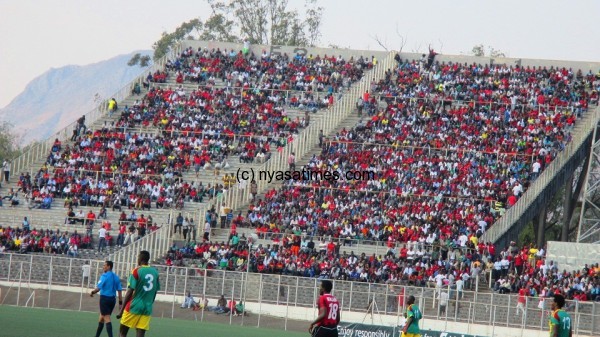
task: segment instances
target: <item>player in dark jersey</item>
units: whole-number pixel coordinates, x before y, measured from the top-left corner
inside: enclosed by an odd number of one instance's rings
[[[333,287],[332,281],[327,280],[322,280],[320,288],[320,296],[317,303],[319,310],[319,314],[315,321],[310,324],[309,332],[314,337],[338,337],[338,332],[337,327],[340,321],[340,306],[338,301],[334,296],[330,294]]]
[[[150,258],[149,251],[140,251],[138,258],[138,267],[133,270],[128,280],[128,289],[124,300],[124,304],[117,318],[121,319],[120,332],[120,337],[126,337],[130,328],[135,328],[137,337],[143,337],[148,329],[149,331],[149,326],[153,305],[158,291],[160,287],[158,271],[153,267],[148,266]]]

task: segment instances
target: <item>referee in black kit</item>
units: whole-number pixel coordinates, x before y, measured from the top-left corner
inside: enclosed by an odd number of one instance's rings
[[[96,334],[96,337],[100,336],[105,324],[107,331],[109,337],[113,337],[113,334],[111,320],[111,315],[116,303],[116,294],[118,291],[119,302],[119,306],[122,306],[122,286],[119,277],[112,271],[113,267],[113,261],[105,261],[103,268],[104,273],[102,275],[95,289],[91,291],[90,297],[93,297],[96,293],[100,292],[100,299],[99,303],[100,311],[99,321]]]

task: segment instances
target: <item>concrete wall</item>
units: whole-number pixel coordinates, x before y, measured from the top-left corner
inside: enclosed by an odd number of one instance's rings
[[[569,242],[548,241],[547,252],[546,256],[548,261],[554,261],[557,265],[560,271],[565,270],[579,270],[585,266],[585,264],[590,265],[600,262],[600,244],[581,243]]]
[[[586,74],[590,71],[595,74],[600,70],[600,62],[584,62],[578,61],[556,60],[534,59],[510,58],[500,58],[480,57],[465,55],[449,55],[441,54],[436,56],[435,61],[444,62],[475,64],[487,65],[494,64],[504,64],[509,66],[520,65],[526,67],[557,67],[561,68],[564,67],[568,69],[579,70]],[[418,60],[422,58],[423,53],[400,53],[402,60]]]
[[[305,55],[318,55],[322,56],[327,55],[332,56],[332,55],[336,56],[340,55],[346,59],[362,56],[370,59],[373,55],[380,61],[390,53],[383,51],[356,50],[346,49],[320,48],[303,47],[283,46],[274,45],[270,46],[262,45],[251,45],[250,49],[257,55],[261,55],[263,50],[267,50],[271,54],[282,54],[286,53],[290,56],[294,56],[299,53]],[[226,49],[242,50],[243,44],[223,42],[207,41],[191,41],[187,40],[183,42],[183,46],[187,47],[191,46],[195,50],[199,47],[211,49],[215,48]]]

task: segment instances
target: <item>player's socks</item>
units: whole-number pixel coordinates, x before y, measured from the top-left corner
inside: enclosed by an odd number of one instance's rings
[[[98,325],[97,331],[96,333],[96,337],[100,337],[102,331],[104,327],[104,323],[103,322],[99,322]]]
[[[107,322],[109,323],[106,323],[106,327],[107,331],[109,337],[113,337],[112,323],[111,322]]]

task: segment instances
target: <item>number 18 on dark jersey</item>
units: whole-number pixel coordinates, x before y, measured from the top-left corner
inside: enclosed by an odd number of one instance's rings
[[[319,309],[324,307],[326,310],[326,314],[324,319],[319,322],[319,326],[329,327],[333,327],[337,326],[338,318],[339,307],[339,303],[337,299],[333,295],[329,294],[325,294],[320,296],[318,301],[318,305]]]

